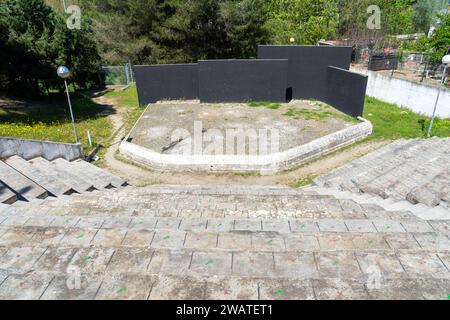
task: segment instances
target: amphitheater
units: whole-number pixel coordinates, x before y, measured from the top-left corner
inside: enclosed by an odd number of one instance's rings
[[[143,187],[128,186],[126,181],[82,160],[46,159],[39,157],[27,159],[17,155],[9,155],[0,162],[0,171],[2,179],[0,222],[0,299],[283,299],[447,299],[450,291],[450,188],[450,139],[431,139],[399,140],[317,179],[309,186],[297,189],[278,186],[191,186],[159,185]]]
[[[181,185],[157,185],[133,186],[124,170],[119,176],[85,161],[81,145],[15,139],[0,137],[0,299],[62,300],[77,299],[189,300],[196,299],[233,300],[257,300],[412,299],[448,300],[450,296],[450,138],[397,140],[317,178],[309,185],[299,188],[276,185],[225,184],[221,185],[190,185],[188,179]],[[260,46],[257,59],[201,61],[197,64],[145,66],[135,67],[140,102],[149,107],[116,149],[129,161],[171,174],[192,170],[206,176],[212,171],[261,173],[275,163],[272,173],[285,172],[366,138],[373,132],[373,125],[362,117],[368,77],[349,71],[352,47],[284,46]],[[190,142],[184,136],[173,144],[167,133],[178,127],[190,134],[189,128],[199,119],[206,125],[198,131],[202,136],[214,128],[225,129],[237,123],[255,129],[270,127],[280,131],[281,152],[260,156],[179,154],[180,143]],[[327,122],[309,121],[284,116],[301,112],[318,101],[323,101],[353,119],[335,115]],[[249,109],[248,101],[276,101],[282,108]],[[297,100],[304,100],[295,112]],[[172,102],[183,97],[184,102]],[[231,102],[241,105],[222,105]]]

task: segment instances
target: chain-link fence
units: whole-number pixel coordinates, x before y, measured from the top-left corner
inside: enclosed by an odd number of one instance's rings
[[[128,63],[123,66],[103,66],[99,72],[99,76],[101,80],[101,83],[107,86],[120,85],[129,85],[134,83],[134,78],[133,69],[131,63]]]

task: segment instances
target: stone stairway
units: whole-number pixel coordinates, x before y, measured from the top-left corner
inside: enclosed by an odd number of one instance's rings
[[[354,199],[361,203],[376,203],[386,209],[395,210],[407,210],[426,218],[434,219],[438,218],[449,219],[450,215],[450,138],[442,139],[434,138],[427,139],[399,140],[375,152],[363,157],[314,180],[313,184],[308,190],[323,194],[333,195],[344,198]]]
[[[18,203],[0,208],[0,299],[291,299],[447,299],[450,292],[450,222],[423,220],[410,212],[386,210],[375,204],[363,204],[310,191],[280,187],[232,186],[152,186],[143,188],[124,188],[32,201],[25,206]]]
[[[28,161],[16,155],[0,161],[0,203],[5,204],[10,204],[20,201],[28,202],[37,199],[45,199],[48,197],[55,197],[77,193],[91,192],[95,190],[101,190],[120,187],[126,185],[125,181],[82,160],[78,160],[70,162],[61,158],[49,161],[41,157],[35,158]]]

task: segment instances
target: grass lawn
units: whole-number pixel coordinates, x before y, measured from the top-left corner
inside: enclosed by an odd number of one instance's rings
[[[248,106],[253,107],[264,107],[275,110],[279,109],[281,107],[281,103],[265,102],[250,102],[249,101]]]
[[[370,120],[374,126],[374,132],[371,138],[374,139],[380,138],[393,140],[403,138],[422,138],[427,136],[427,133],[431,118],[413,112],[405,108],[401,108],[395,105],[383,102],[375,98],[367,97],[365,105],[364,118]],[[433,126],[433,136],[446,137],[450,137],[450,119],[436,119]]]
[[[316,102],[314,107],[311,109],[290,107],[287,112],[283,114],[283,115],[297,119],[314,120],[321,121],[325,120],[329,118],[338,118],[345,121],[357,123],[358,120],[341,112],[339,112],[335,109],[327,105],[322,103]]]
[[[53,95],[38,101],[29,101],[22,105],[5,108],[0,106],[0,136],[4,136],[31,139],[73,143],[74,137],[69,110],[65,96],[59,95]],[[88,144],[87,130],[90,131],[94,146],[98,142],[108,137],[111,133],[111,124],[107,117],[108,107],[99,105],[95,103],[87,96],[80,93],[75,93],[71,95],[73,108],[79,139],[83,145],[85,153],[89,152],[92,148]]]
[[[70,115],[65,96],[55,94],[45,99],[33,102],[27,102],[16,107],[0,107],[0,136],[4,136],[61,142],[74,143],[73,131],[70,119]],[[430,122],[430,118],[392,104],[386,103],[371,97],[366,98],[364,117],[372,122],[374,126],[374,134],[368,139],[384,139],[393,140],[403,138],[409,138],[426,137],[428,127]],[[87,130],[90,130],[94,145],[99,142],[103,142],[111,136],[112,126],[107,116],[110,111],[110,107],[97,104],[89,97],[81,93],[72,93],[72,100],[80,142],[83,146],[87,154],[91,149],[88,144]],[[136,86],[132,86],[123,91],[111,91],[106,93],[104,97],[116,97],[120,105],[127,107],[125,122],[125,130],[129,131],[142,113],[145,108],[139,108]],[[434,125],[433,136],[450,137],[450,119],[436,119]],[[323,118],[331,116],[327,110],[319,109],[317,115],[307,114],[286,114],[290,116],[307,116]],[[255,107],[279,108],[278,104],[264,102],[248,104]]]

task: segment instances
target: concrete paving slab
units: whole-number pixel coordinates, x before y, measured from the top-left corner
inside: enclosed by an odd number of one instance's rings
[[[415,274],[431,274],[435,275],[439,273],[447,274],[449,272],[445,266],[436,254],[428,253],[415,253],[417,254],[409,253],[399,253],[398,257],[403,266],[408,273]]]
[[[151,276],[133,275],[115,275],[110,277],[106,276],[103,281],[99,290],[94,300],[147,300],[155,280]]]
[[[208,219],[208,221],[207,230],[211,232],[228,232],[233,230],[234,228],[234,220],[232,219],[220,219],[214,218],[216,219]]]
[[[252,253],[244,252],[242,253],[234,253],[233,258],[233,264],[232,271],[233,275],[237,276],[246,277],[272,277],[276,276],[273,254],[271,253]]]
[[[38,228],[36,232],[34,234],[30,241],[30,243],[34,243],[35,245],[42,246],[52,246],[50,247],[58,246],[61,241],[64,237],[67,231],[67,229],[61,228]]]
[[[352,250],[354,249],[353,238],[352,234],[319,234],[318,239],[320,247],[320,250],[325,251]]]
[[[7,229],[0,238],[0,246],[19,246],[24,245],[31,244],[31,240],[34,235],[37,231],[37,228],[33,227],[12,227]]]
[[[384,237],[384,238],[388,243],[391,248],[397,250],[417,250],[421,249],[421,248],[419,244],[411,234],[389,234]]]
[[[136,218],[135,216],[130,223],[129,228],[138,229],[149,229],[151,230],[155,228],[158,218],[146,217],[142,217]]]
[[[154,238],[155,232],[147,230],[129,229],[126,234],[121,244],[122,247],[149,247],[152,242],[153,238]]]
[[[192,259],[192,251],[187,250],[176,250],[172,251],[164,250],[155,250],[150,263],[148,267],[148,273],[154,275],[164,274],[173,275],[180,275],[187,274],[189,269],[190,264]]]
[[[291,231],[295,233],[318,233],[319,229],[317,223],[313,221],[301,220],[290,220],[290,223]]]
[[[152,300],[199,300],[204,299],[205,295],[206,287],[206,281],[192,277],[182,276],[159,276],[155,284],[153,285],[149,299]]]
[[[182,248],[184,244],[186,237],[187,233],[183,231],[173,230],[158,230],[155,235],[151,244],[151,248]]]
[[[322,300],[365,300],[369,298],[369,296],[362,283],[356,280],[338,279],[313,279],[312,282],[315,294],[317,299]]]
[[[212,249],[217,247],[218,239],[218,234],[216,233],[188,232],[187,233],[184,245],[185,248],[198,249],[200,250],[205,249]]]
[[[358,261],[362,271],[367,274],[391,276],[397,273],[403,273],[405,272],[397,257],[395,253],[386,252],[378,253],[373,253],[357,252],[356,257]]]
[[[240,251],[241,250],[249,250],[252,248],[251,239],[251,235],[249,234],[227,233],[220,233],[218,238],[218,242],[217,247],[221,249],[232,250]]]
[[[35,300],[39,299],[47,288],[53,276],[47,274],[35,273],[31,273],[24,275],[11,275],[4,281],[0,287],[0,300]]]
[[[96,234],[91,242],[92,245],[98,247],[117,247],[121,245],[127,233],[127,229],[100,229]]]
[[[285,242],[286,250],[292,252],[296,252],[300,251],[309,252],[318,251],[320,248],[318,240],[316,236],[312,235],[292,235],[290,236],[285,238]]]
[[[104,273],[115,251],[112,249],[84,248],[77,251],[71,260],[68,267],[71,268],[75,268],[82,273]]]
[[[319,275],[313,253],[274,253],[275,271],[278,277],[283,277],[289,279],[301,279],[317,277]]]
[[[290,280],[264,280],[259,282],[260,300],[314,300],[315,297],[312,285],[310,281]]]
[[[349,231],[350,232],[371,233],[376,233],[377,231],[371,220],[346,220],[345,223]]]
[[[61,246],[74,247],[88,247],[99,229],[76,228],[70,228],[66,233],[60,243]]]
[[[43,300],[93,300],[95,297],[102,283],[103,277],[95,274],[84,274],[68,273],[64,275],[56,276],[52,281],[40,299]]]
[[[204,299],[209,300],[258,300],[258,281],[253,279],[237,278],[229,278],[215,277],[213,278],[208,278],[206,281],[206,289]]]
[[[316,259],[319,272],[321,278],[327,278],[354,279],[362,274],[361,270],[355,256],[353,252],[321,252],[316,254]]]
[[[193,253],[191,264],[190,267],[190,271],[195,273],[199,275],[223,276],[227,276],[231,275],[232,269],[232,253],[228,252],[205,252],[197,251]]]
[[[109,273],[118,274],[122,273],[123,274],[127,273],[134,274],[145,274],[147,270],[155,250],[147,249],[142,249],[128,248],[126,249],[117,249],[108,265],[107,272]]]
[[[74,248],[48,248],[45,252],[34,265],[35,270],[47,272],[67,273],[68,271],[69,264],[73,257],[78,250]]]

